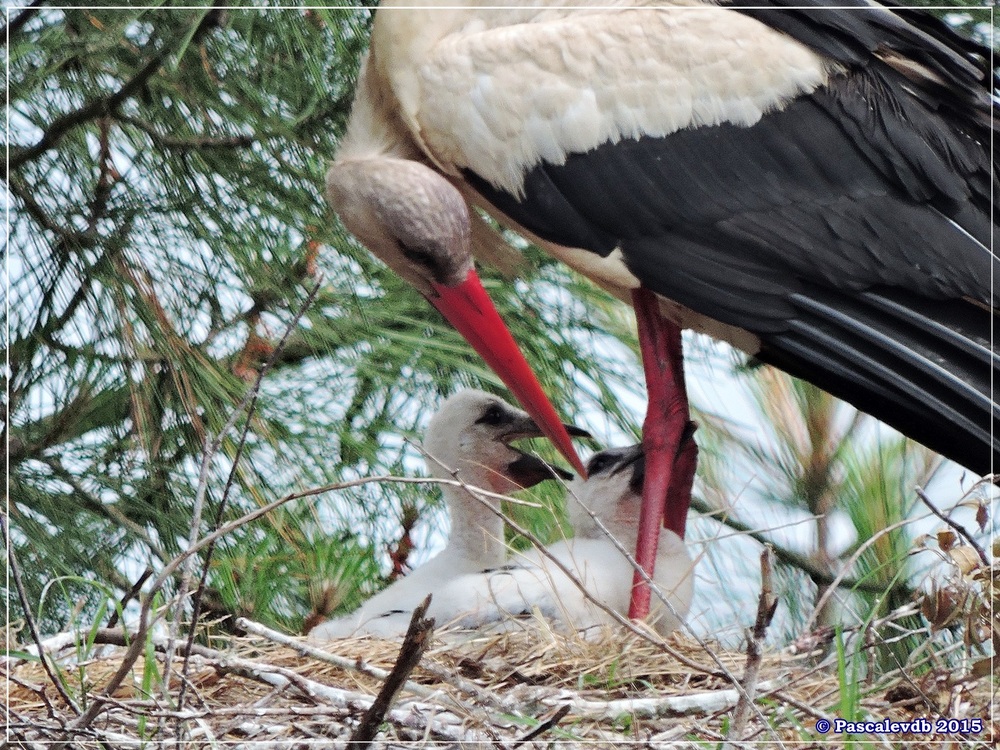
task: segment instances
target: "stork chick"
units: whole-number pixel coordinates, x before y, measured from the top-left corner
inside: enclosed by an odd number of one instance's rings
[[[635,545],[645,472],[645,459],[641,445],[598,452],[588,463],[588,479],[577,479],[571,484],[570,515],[577,537],[550,545],[545,551],[533,550],[517,555],[503,568],[455,578],[434,593],[430,612],[441,624],[449,622],[461,628],[491,628],[537,612],[565,629],[584,630],[617,622],[607,609],[626,617],[632,593],[628,585],[634,567],[624,552]],[[666,529],[662,533],[657,556],[653,601],[648,623],[663,636],[678,628],[689,610],[693,594],[693,563],[680,536]],[[401,637],[405,632],[410,618],[402,612],[386,612],[366,623],[365,632],[384,637]]]
[[[458,478],[470,486],[505,495],[557,476],[570,480],[573,475],[509,445],[517,439],[543,436],[540,429],[527,413],[513,407],[497,397],[478,390],[465,390],[450,397],[430,421],[424,443],[429,474],[440,479]],[[315,639],[328,639],[349,635],[360,629],[373,616],[389,610],[410,611],[427,596],[453,577],[504,564],[507,552],[502,520],[495,510],[461,487],[442,485],[442,492],[451,520],[451,532],[445,550],[372,598],[350,615],[325,622],[309,633]],[[588,436],[584,430],[566,425],[567,432],[579,436]]]

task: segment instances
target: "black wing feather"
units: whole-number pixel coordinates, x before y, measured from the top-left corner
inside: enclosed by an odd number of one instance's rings
[[[627,264],[643,285],[706,316],[751,331],[762,339],[760,358],[836,394],[932,448],[983,474],[1000,455],[1000,423],[992,397],[991,377],[1000,374],[1000,361],[991,346],[995,260],[988,248],[995,218],[989,202],[995,174],[989,152],[989,105],[978,46],[961,41],[942,24],[865,6],[860,12],[821,7],[833,1],[812,0],[818,10],[739,9],[844,64],[848,70],[817,91],[776,109],[750,128],[726,124],[682,130],[667,137],[626,140],[569,156],[563,165],[542,164],[525,176],[525,196],[519,201],[473,173],[467,178],[487,199],[522,226],[551,242],[607,254],[619,246]],[[924,84],[872,53],[889,49],[906,55],[932,71],[937,79]]]

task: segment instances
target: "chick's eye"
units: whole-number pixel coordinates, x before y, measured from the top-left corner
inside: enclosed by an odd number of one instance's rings
[[[476,422],[494,426],[500,425],[504,419],[504,412],[498,405],[494,404],[486,409],[481,418]]]

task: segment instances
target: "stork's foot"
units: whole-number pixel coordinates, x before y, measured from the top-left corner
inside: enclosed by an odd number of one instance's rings
[[[653,577],[660,528],[668,521],[667,526],[683,537],[697,454],[692,437],[694,426],[690,419],[683,373],[683,357],[680,327],[660,316],[657,298],[652,292],[641,288],[632,292],[649,400],[643,428],[643,443],[646,470],[635,560],[649,577]],[[629,617],[640,619],[648,616],[650,605],[650,589],[641,572],[635,571]]]

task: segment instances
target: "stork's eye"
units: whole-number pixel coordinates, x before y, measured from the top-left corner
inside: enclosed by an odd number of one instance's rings
[[[600,473],[610,467],[615,463],[615,457],[608,454],[600,453],[593,457],[588,464],[587,469],[588,476]]]
[[[404,257],[429,272],[434,280],[440,282],[444,274],[444,270],[438,256],[431,251],[424,248],[399,243],[400,250]]]
[[[484,411],[482,416],[476,422],[492,426],[497,426],[501,424],[505,421],[505,414],[503,409],[497,404],[492,404]]]

